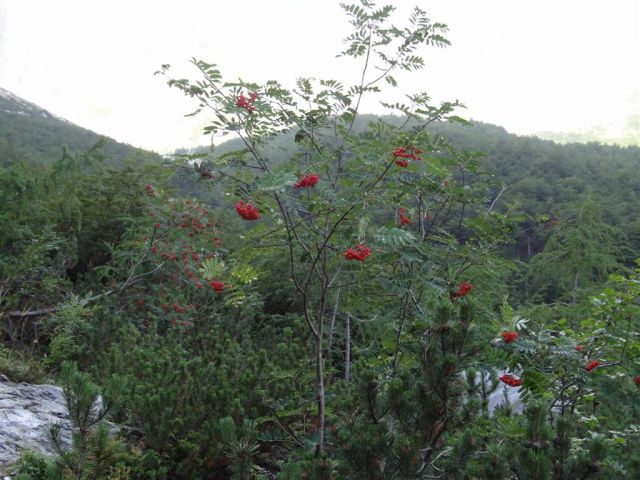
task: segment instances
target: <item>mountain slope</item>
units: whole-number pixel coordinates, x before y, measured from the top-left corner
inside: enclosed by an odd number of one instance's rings
[[[103,137],[96,133],[78,126],[54,115],[42,108],[17,96],[6,89],[0,88],[0,165],[7,165],[18,160],[36,164],[49,162],[60,157],[63,145],[73,152],[87,151]],[[111,164],[121,164],[126,158],[136,158],[143,161],[157,161],[162,157],[153,153],[111,140],[104,146],[103,153]]]

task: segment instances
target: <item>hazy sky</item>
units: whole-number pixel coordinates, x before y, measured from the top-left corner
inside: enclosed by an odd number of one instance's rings
[[[194,56],[219,65],[226,78],[263,81],[272,77],[288,84],[303,74],[355,82],[359,66],[335,57],[349,29],[338,0],[188,0],[176,1],[108,0],[0,0],[0,86],[77,124],[134,145],[161,151],[209,143],[200,131],[205,119],[183,119],[194,105],[152,73],[165,63],[173,65],[176,75],[196,77],[187,60]],[[393,2],[398,8],[397,24],[414,4],[427,11],[431,19],[449,24],[451,48],[425,50],[427,67],[404,84],[403,92],[426,91],[436,100],[461,100],[469,108],[461,115],[501,125],[513,132],[526,134],[542,130],[570,130],[623,123],[640,105],[640,0],[403,0]],[[382,111],[374,104],[367,104],[368,111]]]

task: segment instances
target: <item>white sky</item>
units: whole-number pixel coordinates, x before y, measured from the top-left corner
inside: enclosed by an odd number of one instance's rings
[[[225,78],[261,81],[271,78],[290,84],[297,76],[306,75],[355,83],[360,67],[336,57],[349,27],[337,0],[153,0],[0,0],[0,86],[74,123],[131,144],[163,152],[208,143],[200,128],[205,121],[182,118],[194,105],[153,73],[164,63],[172,64],[175,75],[196,77],[187,60],[193,56],[219,65]],[[462,116],[501,125],[513,132],[525,134],[543,130],[575,130],[596,125],[621,125],[630,114],[640,114],[640,0],[396,0],[398,24],[415,3],[428,12],[431,19],[449,24],[451,48],[424,50],[427,67],[402,85],[402,92],[427,91],[436,101],[459,99],[469,107]],[[380,111],[372,102],[366,109]]]

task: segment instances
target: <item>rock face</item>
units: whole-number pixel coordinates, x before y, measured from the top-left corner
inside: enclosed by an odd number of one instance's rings
[[[52,385],[34,385],[23,383],[13,383],[0,374],[0,467],[10,464],[18,459],[21,449],[30,449],[45,455],[56,455],[49,439],[48,426],[57,423],[62,425],[60,436],[63,446],[68,447],[71,443],[72,425],[68,417],[62,389]]]

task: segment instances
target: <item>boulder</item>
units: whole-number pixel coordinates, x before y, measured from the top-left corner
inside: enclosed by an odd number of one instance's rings
[[[61,423],[60,437],[62,444],[67,449],[71,444],[72,424],[69,419],[62,388],[51,385],[35,385],[24,383],[12,383],[4,376],[0,374],[0,468],[16,461],[19,457],[21,449],[29,449],[48,456],[56,454],[51,443],[48,428],[52,424]]]

